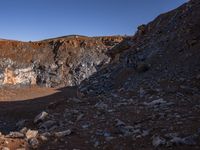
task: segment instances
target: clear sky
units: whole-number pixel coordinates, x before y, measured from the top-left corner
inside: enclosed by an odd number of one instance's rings
[[[90,36],[113,35],[131,35],[135,32],[138,25],[145,23],[147,23],[152,20],[161,13],[163,13],[175,8],[187,1],[188,0],[2,0],[0,4],[0,38],[9,39],[21,40],[26,41],[33,40],[31,41],[38,40],[48,38],[61,36],[73,34],[85,35]]]

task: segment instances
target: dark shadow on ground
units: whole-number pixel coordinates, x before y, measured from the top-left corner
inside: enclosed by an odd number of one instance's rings
[[[16,129],[16,122],[17,122],[21,120],[33,120],[36,115],[47,108],[48,104],[52,102],[56,102],[65,100],[68,98],[72,97],[76,97],[76,92],[77,88],[75,87],[64,87],[66,88],[61,88],[56,90],[60,91],[54,94],[38,98],[28,100],[20,101],[10,101],[12,102],[4,101],[0,101],[0,132],[5,133],[7,133],[11,131]]]

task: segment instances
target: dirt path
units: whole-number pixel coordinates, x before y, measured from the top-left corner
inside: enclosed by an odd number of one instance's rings
[[[65,100],[67,98],[76,96],[76,88],[74,87],[57,89],[49,88],[32,87],[30,88],[8,88],[0,89],[0,131],[6,133],[10,131],[15,129],[16,123],[17,122],[21,120],[31,120],[39,113],[47,107],[49,103],[57,101]]]

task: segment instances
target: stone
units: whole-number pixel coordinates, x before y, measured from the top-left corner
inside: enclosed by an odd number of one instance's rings
[[[18,128],[21,128],[25,126],[26,120],[21,120],[17,122],[16,125]]]
[[[196,141],[198,136],[197,135],[194,135],[190,136],[182,138],[177,136],[173,136],[171,140],[170,141],[171,144],[176,145],[195,145],[198,143]]]
[[[42,141],[48,141],[48,139],[53,135],[49,132],[47,132],[40,134],[39,137]]]
[[[6,137],[13,138],[24,138],[24,134],[19,132],[11,132],[7,135],[6,136]]]
[[[40,139],[43,141],[48,141],[48,138],[46,136],[42,135],[40,135]]]
[[[117,123],[114,125],[118,127],[119,126],[125,126],[125,123],[122,121],[118,119],[116,119],[115,122]]]
[[[36,149],[37,149],[39,145],[39,140],[38,142],[37,138],[31,138],[28,142],[31,148]]]
[[[123,41],[119,44],[114,47],[108,51],[108,53],[114,60],[114,56],[116,60],[117,53],[118,54],[124,51],[125,50],[129,49],[133,43],[131,41],[125,40]]]
[[[99,109],[106,110],[108,107],[108,105],[102,102],[99,102],[95,104],[95,107]]]
[[[21,48],[25,52],[23,53],[30,58],[31,63],[27,62],[20,66],[19,63],[10,67],[0,67],[0,82],[10,84],[18,83],[17,80],[22,83],[27,83],[22,80],[27,72],[32,72],[32,70],[20,70],[23,68],[29,68],[35,60],[33,70],[37,76],[37,83],[46,86],[59,87],[58,93],[36,99],[51,99],[60,102],[52,107],[47,109],[50,114],[40,114],[34,123],[34,128],[41,133],[49,132],[49,134],[40,134],[29,137],[29,143],[33,140],[31,145],[35,148],[39,141],[48,141],[44,149],[72,149],[83,145],[90,146],[89,149],[168,149],[166,146],[175,146],[169,149],[198,149],[200,132],[196,141],[195,136],[181,137],[189,134],[199,128],[199,100],[199,83],[196,77],[199,72],[199,49],[200,43],[196,43],[194,47],[187,48],[187,40],[193,39],[193,36],[199,37],[196,42],[199,42],[200,36],[199,20],[200,1],[196,0],[192,0],[195,5],[189,9],[188,4],[193,5],[190,2],[171,12],[160,16],[149,24],[139,27],[136,35],[124,40],[127,45],[120,44],[112,47],[114,44],[108,40],[103,39],[95,41],[97,43],[90,43],[90,37],[73,40],[62,37],[58,39],[42,41],[37,43],[27,51],[22,48],[27,46],[25,41],[20,43],[24,46],[10,47],[11,51],[4,45],[0,45],[0,50],[4,48],[9,52],[1,54],[2,58],[12,52],[13,57],[19,61],[26,61],[21,53]],[[78,87],[80,99],[67,97],[75,96],[74,91],[68,85]],[[113,51],[112,60],[107,54],[107,49]],[[168,138],[165,134],[171,132],[181,133],[176,135],[172,133]],[[73,127],[77,134],[74,136],[67,136],[72,134]],[[9,128],[10,120],[4,121]],[[169,107],[169,102],[173,102],[175,105]],[[19,80],[14,75],[21,76]],[[190,28],[190,34],[186,34]],[[36,54],[32,54],[32,48]],[[179,147],[173,145],[185,145]],[[184,51],[179,53],[180,48]],[[17,55],[13,54],[16,50]],[[184,93],[182,95],[176,92]],[[28,141],[24,138],[19,141],[23,140]],[[75,145],[81,142],[81,145]],[[114,138],[109,144],[108,142]],[[193,147],[188,145],[196,145]],[[0,122],[3,127],[4,124]],[[82,139],[75,139],[79,137]],[[115,52],[113,50],[117,48]]]
[[[147,25],[143,24],[137,27],[138,31],[138,34],[141,35],[145,34],[147,29]]]
[[[125,136],[127,136],[136,135],[141,133],[140,129],[135,128],[132,126],[123,126],[119,127],[120,132]]]
[[[161,98],[160,99],[154,100],[153,101],[148,103],[146,102],[144,102],[144,105],[151,106],[151,107],[157,105],[162,105],[168,103]]]
[[[48,115],[48,113],[44,111],[42,112],[38,115],[36,117],[35,116],[34,123],[38,123],[44,120]]]
[[[183,139],[179,137],[174,137],[170,140],[170,144],[171,143],[175,145],[180,145],[184,144],[184,139]]]
[[[77,118],[76,121],[80,121],[84,116],[84,114],[80,114],[80,116],[79,114]]]
[[[190,136],[184,137],[184,144],[187,145],[196,145],[197,144],[197,140],[198,136],[196,135],[192,135]]]
[[[31,130],[29,129],[26,133],[26,138],[29,139],[34,138],[38,135],[38,131],[36,130]]]
[[[165,145],[166,144],[166,140],[163,138],[159,136],[153,136],[152,145],[155,147],[162,146],[160,145]]]
[[[86,129],[90,127],[92,125],[88,122],[87,122],[82,125],[80,126],[84,129]]]
[[[28,130],[26,127],[23,128],[19,131],[25,135]]]
[[[139,91],[140,98],[144,97],[146,93],[146,91],[141,87]]]
[[[149,135],[150,131],[148,130],[143,130],[141,135],[144,137]]]
[[[19,84],[24,85],[35,85],[36,83],[36,75],[34,71],[32,66],[31,66],[27,68],[25,68],[13,69],[9,67],[5,68],[4,75],[4,79],[3,84],[10,84],[15,85]]]
[[[40,124],[39,128],[42,129],[48,129],[55,125],[56,123],[56,121],[52,120],[48,120]]]
[[[70,135],[72,132],[69,128],[68,130],[57,132],[54,133],[55,137],[60,138]]]
[[[42,135],[46,137],[50,137],[51,135],[51,133],[49,132],[45,132],[40,135]]]

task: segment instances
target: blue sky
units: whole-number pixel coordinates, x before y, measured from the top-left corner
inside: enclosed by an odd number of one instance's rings
[[[9,39],[21,40],[26,41],[33,40],[31,41],[61,36],[75,34],[91,36],[114,35],[130,35],[134,34],[138,25],[145,23],[147,23],[152,20],[161,13],[163,13],[173,9],[179,6],[188,0],[2,0],[0,6],[0,38]]]

